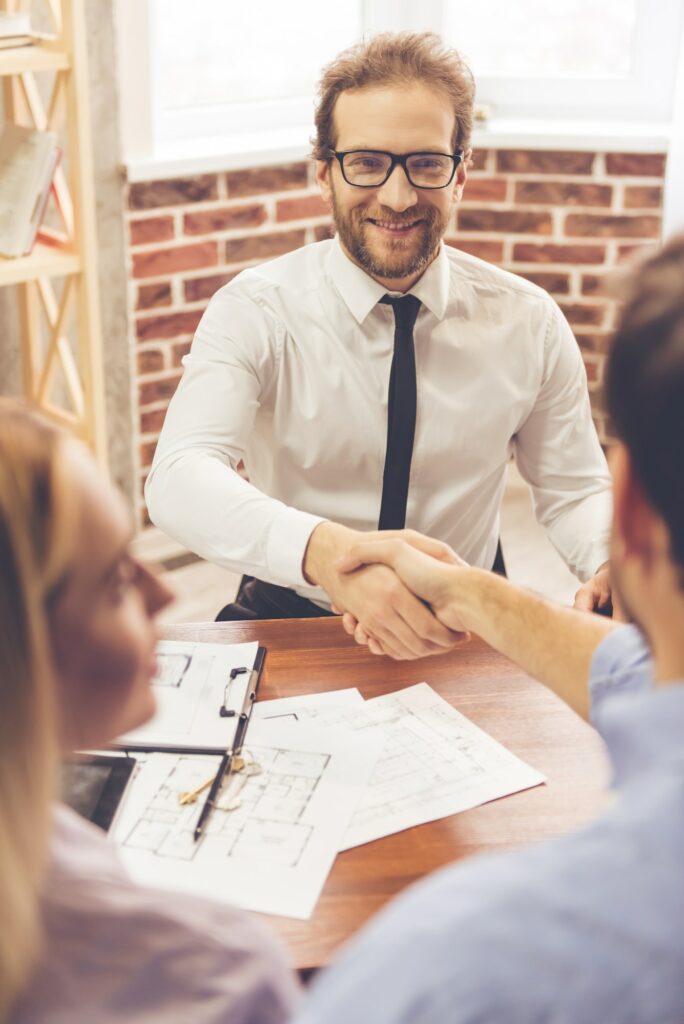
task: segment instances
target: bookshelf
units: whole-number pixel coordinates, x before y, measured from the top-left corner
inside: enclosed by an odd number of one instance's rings
[[[0,11],[30,11],[34,28],[48,21],[50,38],[37,45],[0,51],[0,82],[3,92],[6,118],[27,127],[58,132],[64,155],[54,179],[52,202],[61,226],[46,232],[29,255],[10,259],[0,257],[0,287],[16,287],[19,301],[21,354],[24,396],[53,419],[87,442],[102,464],[106,464],[103,360],[98,287],[95,212],[83,0],[0,0]]]

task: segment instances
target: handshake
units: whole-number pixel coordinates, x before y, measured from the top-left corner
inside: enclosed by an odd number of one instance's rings
[[[447,545],[409,529],[395,531],[359,532],[331,522],[323,522],[312,532],[303,561],[303,572],[308,581],[322,587],[328,594],[334,612],[341,615],[345,630],[374,654],[385,654],[397,660],[413,659],[444,652],[467,640],[471,631],[482,634],[488,615],[488,596],[492,581],[492,573],[468,565]],[[574,607],[589,611],[605,606],[611,598],[609,572],[606,564],[578,590]],[[505,581],[497,580],[497,605],[500,611],[501,588]]]

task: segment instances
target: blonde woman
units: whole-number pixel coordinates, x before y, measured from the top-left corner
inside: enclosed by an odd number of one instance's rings
[[[86,450],[12,400],[0,399],[0,908],[0,1020],[17,1024],[59,1021],[115,1022],[279,1022],[285,1020],[296,999],[296,985],[274,940],[245,915],[197,899],[142,889],[131,882],[103,834],[54,801],[60,758],[74,749],[96,747],[149,718],[154,706],[150,683],[154,670],[155,616],[170,600],[169,592],[130,553],[131,525],[121,496],[106,483]]]

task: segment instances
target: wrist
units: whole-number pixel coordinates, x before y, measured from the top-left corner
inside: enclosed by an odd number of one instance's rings
[[[304,577],[310,584],[325,587],[325,580],[331,567],[350,545],[355,536],[354,531],[335,523],[329,521],[325,521],[318,524],[311,533],[304,555],[302,563],[302,570]]]

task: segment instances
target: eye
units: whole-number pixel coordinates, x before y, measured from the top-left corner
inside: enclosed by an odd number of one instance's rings
[[[116,567],[112,581],[112,596],[117,600],[122,599],[131,588],[137,585],[140,574],[140,567],[134,559],[127,555],[122,557]]]

